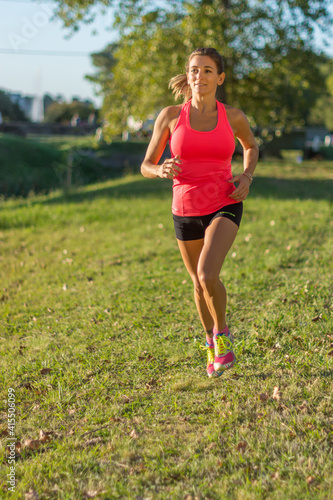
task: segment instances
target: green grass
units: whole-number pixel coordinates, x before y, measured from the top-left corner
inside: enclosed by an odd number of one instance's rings
[[[112,161],[113,155],[125,154],[134,154],[143,157],[147,144],[143,142],[131,142],[127,143],[119,141],[111,144],[97,144],[93,136],[42,136],[32,135],[27,138],[23,138],[6,134],[0,134],[0,195],[7,198],[13,196],[27,196],[38,193],[47,193],[52,190],[66,186],[69,154],[72,153],[72,167],[71,182],[75,187],[116,177],[122,174],[123,167],[119,167],[119,161],[115,163],[114,167],[104,166],[98,161],[107,158]]]
[[[173,232],[171,212],[171,183],[130,176],[76,189],[66,195],[60,192],[0,202],[0,321],[1,465],[0,478],[1,498],[82,499],[87,498],[112,499],[330,499],[333,495],[332,353],[333,347],[332,307],[332,162],[305,162],[300,166],[282,161],[259,163],[238,236],[221,273],[228,292],[228,323],[236,338],[237,366],[215,381],[206,377],[204,356],[198,346],[205,341],[192,297],[192,285],[182,263]],[[34,451],[24,448],[16,462],[16,494],[7,493],[6,424],[8,387],[15,388],[17,409],[15,434],[18,440],[38,439],[40,430],[52,432],[51,439]],[[272,398],[275,386],[281,391],[280,401]],[[266,401],[259,400],[262,393],[269,395]],[[240,172],[240,163],[233,170]]]
[[[121,137],[117,137],[109,144],[103,143],[97,143],[93,135],[74,136],[62,135],[42,135],[32,134],[28,136],[28,138],[43,143],[63,148],[70,147],[85,148],[89,147],[100,151],[115,152],[113,151],[132,153],[145,152],[147,147],[148,139],[134,139],[130,141],[122,141]]]

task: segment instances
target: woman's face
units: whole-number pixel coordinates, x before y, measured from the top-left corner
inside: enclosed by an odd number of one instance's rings
[[[194,55],[189,63],[189,69],[187,73],[188,84],[190,85],[192,91],[192,95],[196,95],[200,96],[213,94],[215,96],[217,86],[222,84],[225,78],[225,73],[218,74],[216,63],[208,56],[202,55]]]

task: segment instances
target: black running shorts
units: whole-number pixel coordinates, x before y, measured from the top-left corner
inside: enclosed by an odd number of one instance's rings
[[[229,219],[235,223],[239,227],[241,221],[243,210],[243,202],[236,203],[225,206],[211,214],[200,216],[183,217],[181,216],[173,215],[174,224],[176,236],[177,239],[183,241],[195,240],[204,238],[206,228],[211,224],[213,220],[219,217],[224,217]]]

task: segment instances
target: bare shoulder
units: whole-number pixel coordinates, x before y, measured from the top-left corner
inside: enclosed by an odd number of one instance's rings
[[[153,132],[147,151],[145,159],[150,159],[154,164],[158,162],[169,139],[173,131],[179,115],[182,105],[173,105],[165,108],[161,110],[156,119],[154,126]]]
[[[229,105],[225,104],[224,105],[229,121],[231,120],[241,122],[244,120],[248,121],[247,120],[246,116],[241,110]]]
[[[179,115],[180,112],[183,106],[183,104],[177,104],[179,105],[175,105],[169,106],[163,109],[167,112],[166,113],[171,117],[169,118],[174,118]]]
[[[162,130],[168,129],[169,133],[173,132],[175,126],[181,111],[182,105],[175,105],[164,108],[160,113],[157,118],[156,122],[155,127]]]
[[[173,120],[177,119],[180,113],[182,106],[183,105],[172,105],[174,106],[169,106],[163,109],[162,110],[159,115],[158,118],[160,120],[164,123],[170,125],[173,121]]]
[[[224,104],[227,115],[228,120],[236,136],[238,131],[245,127],[249,127],[248,121],[246,116],[241,110],[226,104]]]

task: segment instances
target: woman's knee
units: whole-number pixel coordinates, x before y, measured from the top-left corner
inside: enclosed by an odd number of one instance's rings
[[[204,291],[206,291],[210,293],[213,293],[216,288],[219,284],[220,283],[219,276],[208,272],[202,271],[198,273],[198,277],[200,285]]]
[[[203,294],[203,290],[198,277],[197,275],[191,275],[191,277],[193,284],[194,288],[194,292],[198,295],[202,295]]]

